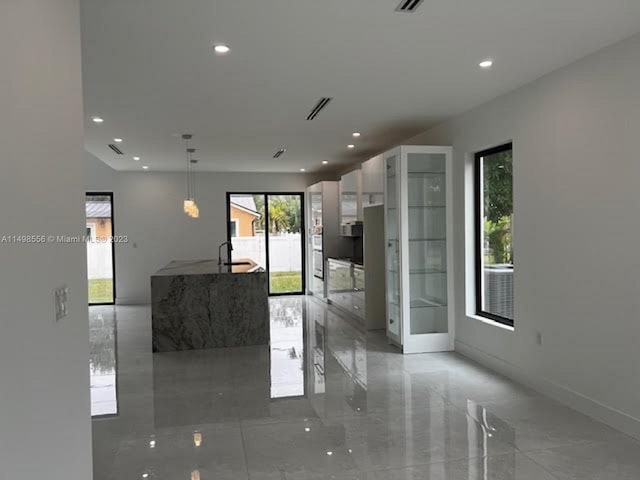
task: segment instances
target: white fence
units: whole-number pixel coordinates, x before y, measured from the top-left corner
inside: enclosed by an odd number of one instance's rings
[[[91,279],[109,279],[113,277],[112,266],[112,247],[111,243],[97,242],[87,242],[87,256],[88,278]]]
[[[301,234],[297,234],[269,235],[270,272],[298,271],[302,270],[301,260],[302,256]],[[232,259],[245,258],[250,258],[263,268],[267,268],[265,254],[266,256],[265,239],[263,235],[252,237],[234,237],[232,240],[233,246]]]

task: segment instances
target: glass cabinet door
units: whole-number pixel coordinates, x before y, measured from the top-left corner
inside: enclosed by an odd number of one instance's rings
[[[401,316],[400,249],[399,222],[399,209],[400,205],[398,187],[400,171],[399,166],[399,159],[396,154],[385,158],[386,201],[385,206],[386,211],[385,222],[387,245],[386,249],[387,287],[387,328],[389,333],[396,337],[395,341],[400,341]]]
[[[447,286],[446,209],[446,153],[407,153],[408,242],[409,246],[409,285],[410,334],[448,333]]]

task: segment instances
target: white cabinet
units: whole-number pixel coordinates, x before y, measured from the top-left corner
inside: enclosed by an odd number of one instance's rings
[[[322,298],[326,297],[324,280],[327,257],[339,257],[348,255],[350,246],[347,239],[340,237],[340,230],[339,181],[322,181],[307,188],[306,205],[307,246],[306,251],[307,292]]]
[[[383,155],[379,155],[361,164],[362,180],[362,204],[364,208],[371,205],[380,205],[384,203],[384,162]]]
[[[360,168],[342,176],[340,183],[340,222],[342,225],[362,220],[362,173]]]
[[[356,317],[364,327],[366,317],[365,314],[365,271],[362,265],[355,264],[349,261],[329,258],[327,262],[327,296],[330,303],[343,309]]]
[[[385,170],[385,210],[387,335],[391,341],[401,347],[404,353],[430,352],[452,350],[454,337],[453,308],[449,301],[453,291],[452,264],[452,210],[451,165],[452,151],[450,147],[410,146],[400,146],[383,155]]]

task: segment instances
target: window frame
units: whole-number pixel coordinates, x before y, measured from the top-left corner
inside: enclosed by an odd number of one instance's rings
[[[481,166],[481,159],[488,156],[507,151],[511,151],[513,156],[513,142],[509,142],[495,147],[476,152],[474,156],[474,212],[475,232],[474,236],[475,270],[475,315],[513,328],[515,323],[515,318],[511,319],[482,310],[483,293],[482,289],[483,281],[483,244],[482,240],[483,232],[483,216],[482,207],[484,203],[483,180]]]

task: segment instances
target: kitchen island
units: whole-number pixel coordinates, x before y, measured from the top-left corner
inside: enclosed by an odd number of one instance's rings
[[[231,266],[219,266],[216,260],[184,261],[173,261],[151,276],[152,318],[152,333],[153,351],[158,352],[254,345],[269,345],[270,339],[267,273],[249,259],[236,259]]]

